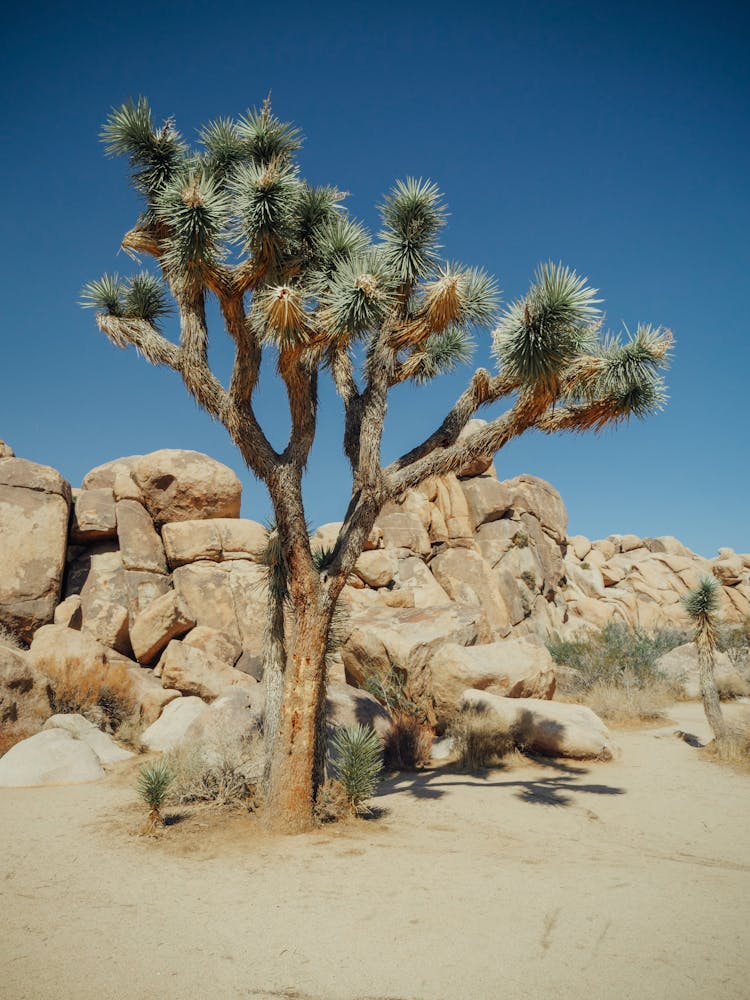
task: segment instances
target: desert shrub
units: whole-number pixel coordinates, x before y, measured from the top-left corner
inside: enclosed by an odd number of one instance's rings
[[[512,546],[513,545],[520,548],[525,548],[529,546],[530,542],[530,538],[527,532],[520,530],[515,533],[511,539]]]
[[[617,683],[646,685],[663,678],[656,665],[659,656],[688,640],[682,631],[671,629],[662,629],[652,632],[620,622],[609,622],[600,632],[588,631],[571,639],[550,638],[547,647],[556,663],[573,669],[577,672],[565,681],[568,686],[574,684],[580,690],[585,690],[597,682],[606,681]]]
[[[143,832],[152,833],[158,826],[163,825],[161,810],[165,803],[171,786],[174,780],[174,776],[167,761],[163,760],[142,765],[139,771],[136,783],[137,792],[150,809]]]
[[[16,634],[3,624],[0,624],[0,645],[20,650],[24,648],[22,643]]]
[[[750,673],[750,618],[745,618],[740,624],[726,625],[719,629],[718,648],[727,654],[735,669],[743,673]]]
[[[165,755],[165,760],[174,778],[169,799],[177,804],[196,802],[206,802],[221,806],[247,802],[252,798],[261,775],[263,763],[263,740],[259,731],[241,738],[220,737],[209,740],[194,740],[184,741]]]
[[[343,783],[335,779],[327,779],[318,789],[313,810],[315,819],[320,823],[337,822],[353,814],[352,806]]]
[[[413,715],[398,712],[393,716],[391,729],[384,742],[384,766],[394,769],[404,769],[413,770],[429,764],[434,734],[432,729]]]
[[[492,714],[478,709],[472,709],[457,714],[449,727],[449,733],[453,740],[454,749],[459,765],[467,771],[476,771],[497,763],[515,749],[517,741],[515,733],[509,729],[503,730],[500,726],[498,718]]]
[[[686,641],[686,635],[678,630],[664,629],[651,632],[619,622],[611,622],[598,632],[589,631],[565,641],[555,637],[546,644],[556,664],[569,668],[558,675],[557,695],[585,704],[605,720],[612,723],[651,721],[662,717],[665,708],[679,696],[679,691],[657,668],[658,657]]]
[[[716,679],[716,685],[720,700],[725,701],[730,701],[738,698],[745,697],[750,693],[750,684],[746,678],[739,674],[735,676],[723,675]]]
[[[126,669],[120,665],[108,664],[103,667],[97,664],[87,665],[79,661],[65,660],[61,664],[51,663],[44,667],[51,684],[53,710],[58,713],[79,713],[91,718],[95,722],[115,729],[134,711],[137,701],[133,681]]]
[[[535,574],[528,570],[521,573],[520,578],[529,590],[534,591],[537,587],[537,580]]]
[[[623,675],[618,681],[600,680],[593,683],[579,699],[601,718],[609,723],[622,724],[653,721],[663,718],[665,709],[675,701],[674,689],[668,682],[655,679],[645,684],[632,681],[632,675]]]
[[[336,776],[344,788],[349,802],[355,812],[363,811],[365,802],[374,794],[382,766],[383,742],[373,728],[360,725],[337,728],[332,741],[335,756],[334,765]]]
[[[406,679],[391,667],[389,671],[384,677],[374,671],[364,678],[363,688],[380,701],[394,720],[397,715],[411,716],[425,722],[427,713],[426,708],[420,699],[415,697],[409,689]]]

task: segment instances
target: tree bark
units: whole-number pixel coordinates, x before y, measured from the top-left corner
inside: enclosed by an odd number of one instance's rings
[[[313,809],[319,760],[316,756],[322,716],[325,708],[326,649],[331,613],[323,603],[315,602],[299,608],[292,647],[287,658],[283,699],[272,761],[266,806],[268,821],[272,828],[280,832],[295,833],[310,829],[313,824]]]
[[[286,657],[284,612],[283,598],[270,582],[268,594],[268,602],[264,643],[264,680],[266,691],[264,722],[265,759],[262,785],[264,795],[268,796],[270,787],[271,765],[279,724],[283,694]]]
[[[698,642],[699,679],[705,715],[715,739],[719,741],[725,738],[727,734],[727,728],[722,712],[714,674],[714,659],[712,650],[703,643]]]

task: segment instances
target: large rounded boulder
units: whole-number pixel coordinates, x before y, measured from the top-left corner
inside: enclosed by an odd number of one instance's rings
[[[239,518],[242,487],[239,479],[231,469],[206,455],[194,451],[164,449],[142,456],[133,463],[130,474],[142,493],[144,505],[158,527],[166,523],[211,518]]]

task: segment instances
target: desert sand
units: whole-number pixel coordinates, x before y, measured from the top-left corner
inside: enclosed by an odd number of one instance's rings
[[[614,763],[515,763],[477,778],[437,768],[384,781],[373,818],[323,829],[307,837],[273,839],[261,832],[252,817],[238,813],[220,823],[201,812],[176,821],[156,840],[135,835],[143,811],[132,789],[132,764],[91,786],[0,791],[2,942],[0,996],[14,1000],[130,998],[275,998],[446,1000],[496,998],[674,998],[682,1000],[745,998],[750,994],[750,777],[702,759],[695,747],[674,735],[675,729],[708,739],[700,705],[676,705],[663,728],[618,732],[623,757]]]

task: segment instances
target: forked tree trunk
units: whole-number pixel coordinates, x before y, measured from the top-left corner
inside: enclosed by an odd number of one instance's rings
[[[270,586],[267,600],[266,631],[264,639],[264,681],[266,693],[264,719],[264,740],[265,758],[262,787],[264,796],[269,795],[272,757],[278,731],[283,694],[286,652],[285,639],[284,604],[274,588]]]
[[[331,615],[323,607],[309,605],[301,609],[297,620],[292,648],[288,653],[285,674],[284,693],[272,762],[266,807],[269,824],[276,830],[293,833],[309,829],[313,824],[313,809],[319,763],[316,753],[325,703],[326,647]]]
[[[707,642],[698,640],[699,679],[705,715],[714,737],[718,741],[724,739],[728,733],[721,707],[715,680],[713,651]]]

